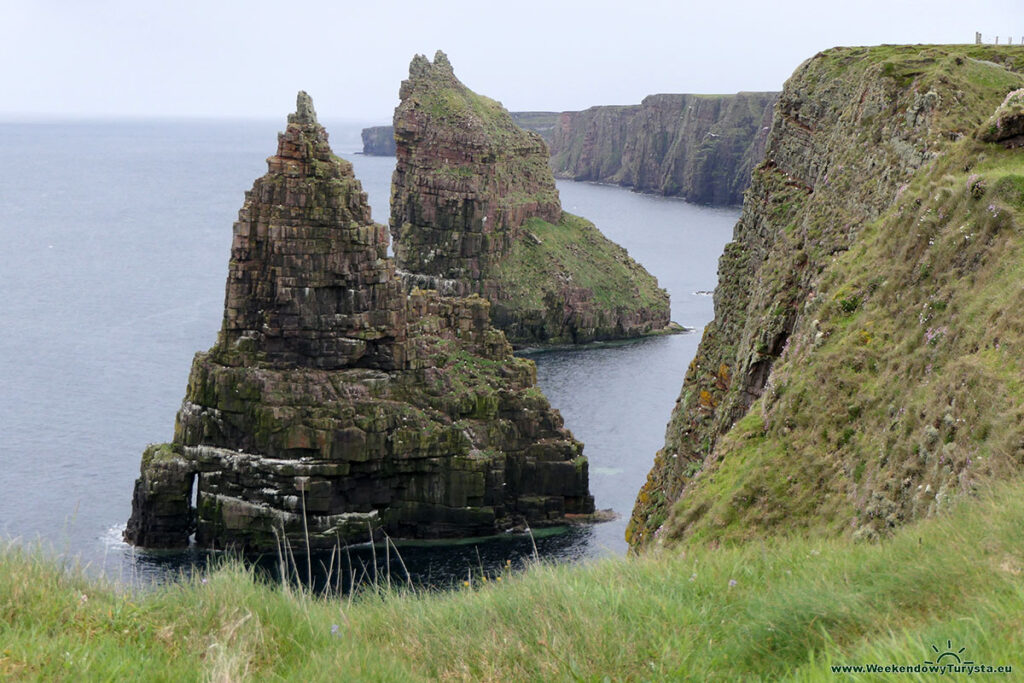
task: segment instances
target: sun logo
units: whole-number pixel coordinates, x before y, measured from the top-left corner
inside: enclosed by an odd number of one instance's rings
[[[939,648],[933,644],[931,648],[938,656],[935,661],[925,660],[924,664],[940,665],[943,664],[972,665],[974,661],[963,661],[960,656],[964,652],[966,648],[962,647],[958,650],[954,652],[952,649],[952,644],[951,640],[947,640],[945,651],[940,653]]]

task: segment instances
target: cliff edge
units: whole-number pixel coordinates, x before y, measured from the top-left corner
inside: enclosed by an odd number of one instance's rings
[[[195,357],[171,444],[151,445],[144,454],[124,539],[146,548],[186,546],[193,531],[198,545],[260,551],[276,548],[279,540],[321,548],[366,537],[369,529],[384,529],[390,536],[425,538],[485,535],[518,526],[564,523],[567,515],[593,512],[582,445],[572,437],[536,385],[533,362],[515,357],[503,334],[489,326],[489,304],[479,297],[443,298],[435,292],[405,292],[387,255],[388,230],[371,221],[366,196],[349,163],[333,155],[308,96],[303,92],[264,174],[247,194],[234,229],[222,327],[215,347]]]
[[[512,343],[582,343],[596,340],[634,337],[664,330],[669,324],[669,296],[643,268],[584,219],[563,212],[548,161],[547,148],[539,135],[519,128],[501,104],[468,90],[455,76],[446,56],[438,51],[433,63],[419,55],[411,62],[409,79],[403,82],[394,119],[398,158],[392,184],[391,223],[396,262],[409,286],[429,287],[461,295],[476,293],[492,302],[492,323],[505,331]]]
[[[551,142],[551,164],[557,177],[617,184],[643,192],[682,197],[690,202],[713,205],[737,205],[741,203],[753,169],[763,157],[773,110],[779,94],[742,92],[733,95],[658,94],[646,97],[640,105],[593,107],[583,111],[562,113]]]
[[[720,261],[714,321],[707,326],[669,424],[665,442],[640,493],[626,534],[631,544],[736,541],[770,531],[806,529],[874,538],[909,520],[935,513],[986,481],[1019,472],[1024,457],[1018,360],[1024,345],[1024,317],[1015,302],[1019,290],[1024,206],[1024,171],[1014,132],[1013,98],[1007,94],[1024,86],[1024,48],[985,46],[884,46],[827,50],[802,64],[786,84],[775,113],[764,162],[755,171],[736,230]]]

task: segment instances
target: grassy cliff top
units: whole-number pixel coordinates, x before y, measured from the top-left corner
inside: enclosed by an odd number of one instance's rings
[[[833,666],[875,664],[918,665],[951,651],[980,666],[1010,666],[1019,671],[1024,632],[1019,616],[1024,609],[1024,552],[1018,538],[1024,522],[1024,485],[1017,481],[932,519],[906,528],[881,544],[783,538],[738,548],[606,560],[583,566],[539,566],[524,573],[474,578],[454,591],[435,593],[368,586],[353,599],[326,599],[260,583],[235,563],[139,594],[105,585],[12,546],[0,552],[0,678],[39,680],[251,680],[327,680],[343,672],[346,680],[400,681],[455,680],[833,680]]]
[[[797,70],[789,101],[816,88],[829,88],[852,69],[869,70],[909,92],[905,102],[920,102],[932,122],[921,134],[931,155],[899,188],[892,203],[874,219],[845,225],[849,238],[838,233],[833,207],[862,193],[871,176],[847,177],[833,170],[829,188],[820,182],[786,203],[787,186],[771,191],[779,216],[763,220],[778,235],[753,288],[779,293],[768,301],[766,318],[793,313],[792,331],[780,349],[760,348],[755,352],[772,360],[771,373],[758,398],[701,463],[692,463],[684,493],[673,505],[659,536],[663,543],[714,544],[743,541],[797,528],[828,535],[883,536],[911,520],[940,513],[957,499],[1019,472],[1024,454],[1024,391],[1019,360],[1024,349],[1024,314],[1017,304],[1024,279],[1024,152],[976,140],[975,133],[1010,91],[1023,85],[1024,48],[886,46],[830,50]],[[872,142],[876,120],[849,127],[851,145],[834,147],[836,156],[848,164],[889,142],[886,138]],[[808,292],[787,300],[789,264],[815,266],[806,277]],[[682,398],[713,411],[718,399],[692,384]],[[885,124],[908,127],[919,113],[912,106],[890,112]]]
[[[410,65],[409,79],[403,82],[400,92],[401,103],[395,113],[395,126],[401,127],[405,110],[414,109],[432,119],[432,125],[461,129],[461,134],[474,137],[477,141],[501,149],[517,138],[534,137],[533,133],[525,131],[516,125],[511,114],[497,101],[474,92],[465,86],[455,75],[451,64],[444,52],[438,50],[432,63],[422,55],[416,55]]]

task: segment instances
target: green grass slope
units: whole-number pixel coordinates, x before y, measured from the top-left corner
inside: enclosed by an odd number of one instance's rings
[[[739,541],[795,527],[872,537],[934,512],[988,479],[1003,479],[1024,465],[1020,381],[1015,356],[1024,340],[1018,318],[1024,218],[1019,189],[1023,151],[976,139],[1008,92],[1024,86],[1024,48],[983,46],[883,46],[874,48],[840,48],[817,55],[798,69],[782,94],[765,163],[756,170],[737,229],[720,262],[715,319],[707,327],[667,430],[666,441],[640,494],[629,529],[632,544]]]
[[[946,150],[927,173],[919,174],[882,218],[866,226],[853,247],[833,258],[774,368],[765,393],[719,445],[716,454],[673,509],[664,538],[743,539],[793,525],[873,537],[911,519],[930,515],[989,480],[1006,478],[1024,465],[1024,307],[1024,152],[966,138]]]
[[[492,316],[513,340],[530,339],[552,343],[585,343],[600,338],[617,338],[664,332],[670,314],[668,297],[655,278],[631,257],[625,249],[608,239],[588,220],[563,211],[558,225],[533,217],[523,225],[524,236],[515,242],[491,273],[493,284],[501,294],[492,298]]]
[[[1020,672],[1024,638],[1024,544],[1024,484],[1015,483],[951,508],[947,514],[905,527],[879,543],[857,543],[849,539],[809,540],[793,536],[736,547],[607,560],[587,566],[543,566],[438,594],[368,588],[353,599],[324,599],[260,584],[234,563],[204,576],[134,594],[104,586],[12,546],[0,554],[0,678],[20,680],[382,680],[835,680],[831,666],[883,665],[919,666],[949,650],[978,666],[1009,666]]]

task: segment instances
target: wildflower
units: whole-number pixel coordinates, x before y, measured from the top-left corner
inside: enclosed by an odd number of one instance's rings
[[[80,595],[80,604],[85,604],[88,600],[88,596],[84,593]]]
[[[468,587],[470,586],[470,582],[467,580],[462,582],[464,587]]]
[[[338,624],[332,624],[330,631],[332,636],[339,637],[340,637],[340,629]]]
[[[737,581],[734,579],[730,579],[729,584],[729,588],[733,587],[737,585]]]
[[[689,579],[690,582],[694,582],[695,581],[697,577],[696,573],[693,573]]]
[[[201,584],[205,585],[206,584],[208,583],[208,579],[207,577],[203,577],[202,579],[201,577]]]

